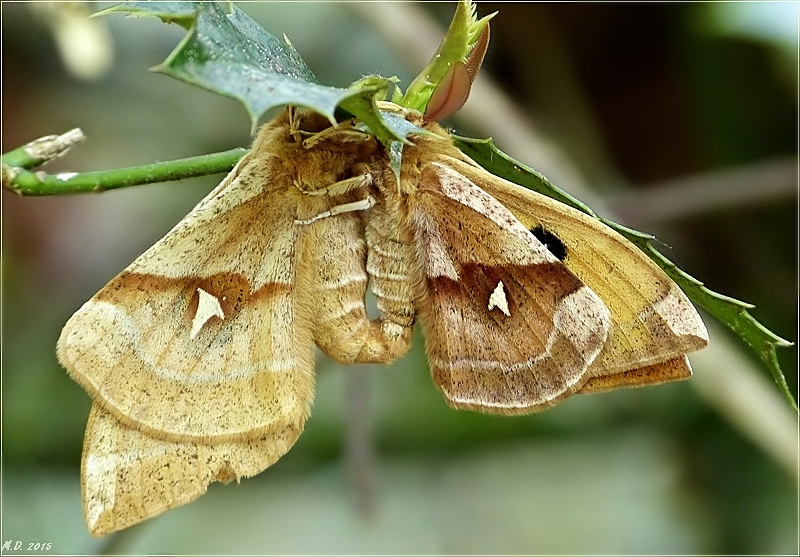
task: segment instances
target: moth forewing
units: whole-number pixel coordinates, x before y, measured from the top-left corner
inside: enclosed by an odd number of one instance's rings
[[[85,304],[66,324],[58,343],[59,360],[100,406],[127,425],[153,436],[174,441],[232,441],[257,436],[307,417],[313,395],[313,342],[308,313],[302,313],[295,294],[294,222],[297,204],[294,187],[280,167],[281,142],[273,140],[281,126],[265,127],[247,160],[166,235]],[[201,292],[217,301],[223,317],[201,314]]]
[[[708,337],[704,324],[694,307],[677,285],[636,247],[610,228],[583,213],[535,192],[508,182],[487,172],[460,153],[447,161],[451,166],[467,176],[511,211],[524,227],[536,234],[546,234],[548,240],[558,244],[554,251],[563,253],[563,263],[601,298],[611,312],[612,324],[607,344],[589,369],[589,376],[618,376],[615,380],[607,380],[606,385],[639,385],[647,383],[643,376],[651,377],[653,383],[686,378],[692,375],[683,355],[706,347]],[[641,368],[642,373],[624,373]]]

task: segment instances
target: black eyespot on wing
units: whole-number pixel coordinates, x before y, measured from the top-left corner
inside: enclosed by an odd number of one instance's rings
[[[561,261],[565,261],[567,254],[567,248],[558,236],[547,230],[545,230],[541,225],[529,230],[539,241],[543,243],[554,256]]]

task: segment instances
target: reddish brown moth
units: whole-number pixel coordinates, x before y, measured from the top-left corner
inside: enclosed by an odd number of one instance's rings
[[[301,433],[314,396],[314,346],[343,363],[390,362],[407,352],[415,321],[422,325],[433,380],[453,407],[502,414],[524,414],[546,409],[574,394],[683,379],[691,374],[685,354],[707,345],[704,324],[680,289],[638,249],[596,219],[488,173],[455,148],[445,130],[415,113],[384,104],[431,133],[413,135],[403,152],[399,184],[380,143],[348,122],[334,126],[312,111],[287,109],[260,130],[250,153],[188,216],[80,308],[67,323],[58,342],[58,358],[94,401],[86,432],[82,466],[83,505],[89,529],[96,537],[123,528],[200,497],[212,481],[227,482],[258,474],[288,451]],[[364,307],[367,289],[376,295],[380,316],[370,320]]]

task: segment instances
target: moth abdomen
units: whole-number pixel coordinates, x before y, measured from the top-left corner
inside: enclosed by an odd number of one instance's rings
[[[364,239],[364,230],[358,210],[339,214],[330,214],[301,225],[298,240],[299,261],[297,279],[298,291],[303,293],[302,306],[305,313],[310,316],[313,326],[313,337],[320,349],[340,363],[385,363],[403,355],[409,348],[414,314],[409,302],[400,305],[406,310],[391,310],[393,317],[385,322],[379,319],[370,320],[366,310],[365,299],[369,277],[365,266],[367,244]]]

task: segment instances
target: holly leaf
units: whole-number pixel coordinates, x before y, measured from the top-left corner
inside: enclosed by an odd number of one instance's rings
[[[790,347],[792,343],[776,335],[755,319],[748,311],[753,305],[712,291],[679,268],[656,249],[652,242],[655,238],[651,235],[636,231],[597,215],[589,207],[554,185],[540,173],[515,160],[495,147],[491,139],[474,139],[453,135],[452,138],[457,147],[491,173],[550,197],[596,218],[619,233],[634,244],[664,270],[669,277],[680,287],[693,302],[713,315],[736,334],[753,350],[766,366],[783,394],[797,413],[798,407],[786,381],[777,358],[776,349],[780,347]]]
[[[157,17],[166,23],[176,23],[189,32],[167,59],[153,70],[219,94],[235,98],[243,103],[251,119],[251,131],[255,131],[260,117],[271,108],[287,105],[305,106],[325,116],[335,123],[336,108],[341,108],[363,122],[380,141],[387,145],[393,141],[405,139],[405,135],[383,117],[375,102],[386,97],[392,81],[378,76],[360,80],[348,88],[322,86],[286,37],[277,39],[231,3],[201,2],[126,2],[103,10],[98,14],[123,13],[138,17],[147,16]]]

